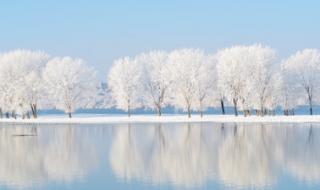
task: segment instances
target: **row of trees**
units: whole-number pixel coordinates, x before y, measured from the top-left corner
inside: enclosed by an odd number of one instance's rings
[[[281,106],[285,115],[294,114],[293,109],[298,105],[309,104],[310,114],[313,114],[313,105],[319,101],[320,64],[320,51],[316,49],[307,49],[300,51],[283,61],[279,61],[275,49],[258,44],[247,46],[235,46],[220,50],[214,54],[207,54],[199,49],[178,49],[170,52],[160,51],[152,51],[132,57],[126,57],[115,60],[107,77],[107,89],[101,88],[96,78],[96,72],[82,60],[69,57],[51,57],[42,51],[16,50],[0,54],[0,116],[13,117],[20,115],[24,118],[32,115],[36,119],[38,109],[48,109],[53,108],[63,110],[71,117],[73,112],[80,108],[90,108],[94,107],[105,108],[114,107],[127,111],[130,117],[132,110],[139,108],[152,109],[160,116],[164,107],[170,106],[188,113],[189,118],[192,112],[199,112],[202,116],[205,110],[210,107],[221,107],[222,113],[225,114],[225,106],[233,106],[236,116],[240,110],[246,116],[254,113],[258,115],[273,114],[276,107]]]
[[[132,109],[144,107],[155,110],[160,117],[163,108],[169,105],[187,112],[190,118],[192,111],[197,111],[202,115],[207,108],[221,106],[222,113],[225,114],[225,105],[233,106],[235,115],[238,115],[239,110],[243,112],[245,116],[250,115],[254,112],[258,115],[275,114],[276,107],[281,106],[285,115],[294,114],[294,108],[298,105],[308,104],[311,116],[313,112],[313,104],[319,100],[320,64],[320,51],[316,49],[307,49],[300,51],[283,61],[279,61],[275,50],[266,46],[256,44],[248,46],[235,46],[220,50],[216,54],[210,55],[199,49],[178,49],[171,52],[159,51],[153,51],[141,54],[134,57],[124,57],[115,61],[108,76],[108,85],[111,91],[111,96],[116,107],[127,111],[129,116]]]
[[[1,54],[0,55],[0,115],[3,116],[16,118],[20,114],[23,118],[30,117],[30,112],[36,119],[39,104],[43,108],[54,108],[63,110],[71,117],[71,113],[80,108],[84,108],[92,106],[97,92],[97,81],[95,77],[95,71],[86,65],[84,61],[80,59],[75,59],[68,57],[59,57],[51,58],[45,52],[24,50],[17,50]]]

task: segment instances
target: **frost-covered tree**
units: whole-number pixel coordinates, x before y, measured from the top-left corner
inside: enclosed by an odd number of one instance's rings
[[[249,85],[249,91],[251,95],[250,99],[252,107],[257,110],[259,110],[261,117],[265,114],[266,110],[266,106],[268,99],[269,108],[272,107],[271,99],[277,95],[275,91],[276,86],[274,85],[278,80],[276,73],[277,70],[279,70],[275,63],[276,57],[276,52],[272,48],[260,45],[254,45],[252,46],[248,46],[247,60],[248,61],[244,63],[247,64],[247,69],[249,70],[247,78]]]
[[[204,88],[199,86],[199,79],[202,78],[198,75],[203,74],[201,68],[204,63],[205,63],[206,59],[204,52],[198,49],[179,49],[174,51],[170,53],[169,58],[170,64],[172,64],[172,75],[174,82],[172,87],[173,91],[171,93],[172,99],[172,103],[175,107],[180,108],[188,113],[188,117],[191,117],[191,110],[197,110],[198,99],[202,94],[197,93],[197,87],[202,89]]]
[[[280,88],[279,95],[279,105],[282,107],[284,116],[285,115],[294,115],[294,109],[298,104],[301,99],[300,95],[304,96],[303,95],[298,89],[294,79],[292,79],[290,78],[295,76],[293,76],[288,74],[288,72],[285,68],[283,64],[281,66],[281,79],[279,79],[280,85],[279,83]]]
[[[43,84],[41,76],[41,72],[45,64],[49,57],[46,53],[40,51],[20,50],[15,50],[2,54],[0,57],[0,77],[1,82],[0,86],[1,92],[0,96],[1,108],[1,112],[3,111],[7,113],[6,116],[10,112],[14,118],[17,113],[23,116],[27,114],[30,109],[31,109],[33,117],[36,118],[37,116],[37,109],[39,102],[44,95]]]
[[[236,117],[238,114],[238,108],[242,109],[245,115],[249,115],[251,108],[259,109],[262,116],[265,111],[266,101],[272,94],[272,83],[274,75],[274,66],[276,55],[273,49],[257,44],[259,45],[243,46],[235,46],[222,50],[217,53],[218,65],[217,64],[218,74],[218,84],[219,88],[229,101],[233,103]]]
[[[76,59],[69,57],[64,57],[62,58],[55,58],[49,61],[46,66],[43,73],[43,77],[46,83],[47,90],[51,97],[56,108],[64,110],[68,115],[71,118],[74,111],[80,108],[84,108],[91,107],[94,103],[93,101],[97,91],[96,72],[91,68],[86,65],[84,61],[80,59]]]
[[[161,51],[152,51],[147,53],[144,53],[136,57],[137,64],[143,65],[143,67],[139,67],[142,71],[144,73],[142,77],[141,82],[143,86],[143,104],[148,108],[155,110],[160,117],[162,113],[162,108],[168,105],[169,100],[169,96],[168,92],[169,88],[172,84],[171,69],[171,65],[168,61],[168,53]]]
[[[275,110],[277,107],[277,106],[281,105],[283,92],[282,90],[283,86],[283,80],[281,74],[281,72],[275,71],[276,72],[271,75],[273,75],[270,81],[270,84],[273,84],[269,86],[267,92],[268,92],[264,102],[264,107],[265,111],[261,114],[265,114],[266,113],[270,115],[274,115],[276,114]]]
[[[196,86],[195,87],[196,92],[195,96],[196,98],[195,109],[200,112],[200,116],[203,117],[203,112],[209,107],[213,105],[216,94],[215,94],[217,84],[216,83],[217,78],[216,69],[216,64],[215,59],[211,56],[205,56],[203,62],[198,62],[201,64],[197,75],[195,75]]]
[[[141,64],[137,64],[135,60],[128,57],[124,57],[126,58],[121,58],[115,61],[108,75],[108,85],[111,91],[111,95],[115,102],[117,108],[127,111],[129,118],[131,115],[131,110],[141,107],[141,83]]]
[[[247,71],[245,67],[244,57],[246,54],[246,46],[235,46],[233,47],[224,49],[219,51],[216,55],[218,63],[217,62],[218,84],[218,88],[221,90],[222,94],[225,94],[228,101],[232,102],[234,107],[235,116],[239,115],[238,114],[238,107],[240,99],[244,100],[243,94],[245,90],[247,80],[243,80],[250,75],[246,75]]]
[[[307,102],[309,105],[309,112],[311,116],[313,113],[313,105],[315,102],[315,100],[320,97],[315,95],[319,94],[320,72],[320,50],[316,49],[304,49],[306,50],[299,51],[295,54],[291,56],[283,62],[283,69],[285,69],[290,78],[295,81],[296,86],[292,86],[292,88],[297,88],[301,91],[304,91],[306,96]]]

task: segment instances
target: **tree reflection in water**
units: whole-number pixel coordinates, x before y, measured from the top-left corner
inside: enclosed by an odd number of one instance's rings
[[[92,168],[97,161],[97,157],[95,157],[95,147],[91,146],[86,136],[79,131],[72,127],[66,126],[60,126],[56,128],[49,128],[27,126],[29,127],[0,127],[0,184],[10,187],[19,188],[29,188],[35,185],[41,186],[44,183],[49,182],[70,182],[76,179],[82,178],[87,174],[88,170]]]
[[[311,126],[284,126],[256,124],[247,125],[243,124],[211,124],[172,124],[143,126],[126,126],[116,127],[111,147],[110,158],[110,164],[117,177],[129,181],[135,179],[154,184],[169,183],[182,187],[193,187],[203,185],[210,180],[214,180],[228,186],[243,188],[263,188],[274,185],[277,181],[279,173],[284,171],[300,180],[315,182],[320,182],[320,130],[316,130]]]
[[[141,124],[105,126],[24,126],[8,126],[0,127],[0,187],[27,188],[39,187],[43,190],[52,183],[61,184],[79,182],[89,187],[98,180],[106,181],[106,178],[115,176],[120,180],[116,182],[112,181],[110,186],[114,187],[119,183],[126,183],[133,186],[137,182],[141,184],[164,185],[171,185],[178,188],[206,187],[212,183],[222,185],[227,188],[239,188],[262,189],[277,186],[283,175],[290,176],[299,182],[316,184],[320,182],[320,128],[314,124],[285,125],[237,124],[200,123],[184,124],[171,123],[173,124]]]

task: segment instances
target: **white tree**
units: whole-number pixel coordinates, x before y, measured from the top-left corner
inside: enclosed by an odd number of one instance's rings
[[[168,61],[168,53],[161,51],[153,51],[146,53],[144,53],[136,57],[137,64],[143,65],[143,67],[138,67],[143,69],[144,74],[142,77],[141,82],[143,85],[143,104],[148,108],[155,109],[157,113],[160,117],[162,113],[162,108],[168,105],[169,100],[169,96],[168,92],[169,88],[172,84],[171,69],[170,65]]]
[[[201,65],[204,64],[206,57],[203,51],[196,49],[180,49],[174,51],[170,53],[169,58],[170,64],[172,64],[172,74],[174,82],[171,93],[172,99],[172,103],[175,107],[180,108],[188,113],[188,117],[191,117],[191,111],[196,110],[197,98],[197,90],[198,82],[196,77],[200,75],[201,69]]]
[[[218,63],[217,65],[218,81],[218,87],[221,91],[222,94],[225,94],[228,101],[232,102],[234,106],[235,115],[238,116],[238,105],[241,98],[244,104],[244,93],[247,81],[244,79],[249,75],[245,75],[247,71],[244,64],[245,64],[246,47],[244,46],[235,46],[233,47],[224,49],[219,51],[216,55]]]
[[[195,75],[196,86],[195,87],[196,92],[195,96],[196,98],[195,109],[199,111],[200,112],[200,116],[203,117],[203,112],[209,107],[214,105],[215,101],[216,92],[215,92],[217,88],[217,83],[216,64],[215,59],[211,56],[205,56],[203,61],[201,64],[197,75]]]
[[[299,51],[295,54],[291,56],[283,62],[283,67],[287,72],[288,75],[291,75],[290,79],[295,80],[296,87],[301,91],[304,91],[306,96],[307,101],[309,105],[309,112],[311,116],[313,113],[313,107],[314,101],[320,97],[316,96],[319,92],[320,72],[320,51],[316,49],[306,49],[302,51]],[[296,88],[293,85],[292,88]]]
[[[108,85],[111,91],[111,95],[115,102],[117,108],[127,111],[129,118],[131,115],[131,110],[137,108],[141,107],[141,98],[140,100],[141,92],[141,69],[139,68],[141,65],[136,63],[135,59],[131,59],[128,57],[124,57],[126,58],[121,58],[115,61],[108,75]]]
[[[294,115],[294,109],[298,104],[301,99],[301,94],[302,94],[297,87],[297,86],[295,83],[295,79],[292,79],[293,76],[288,74],[288,72],[285,68],[283,64],[281,66],[281,79],[278,80],[282,83],[278,84],[280,85],[279,105],[282,107],[284,116],[285,115]]]
[[[44,93],[43,88],[42,81],[40,73],[49,57],[46,53],[40,51],[20,50],[15,50],[2,54],[0,57],[0,77],[2,82],[0,86],[2,92],[0,96],[1,103],[3,111],[7,112],[12,112],[12,114],[15,118],[16,111],[23,115],[31,108],[32,113],[35,118],[37,117],[37,109],[38,103]]]
[[[273,74],[272,81],[271,79],[270,84],[272,84],[268,89],[268,96],[266,96],[264,104],[264,108],[269,111],[270,114],[275,115],[277,106],[281,105],[283,96],[283,80],[280,72],[275,71]]]
[[[238,109],[239,103],[245,115],[250,114],[250,110],[252,107],[260,110],[263,115],[267,98],[272,95],[272,83],[274,75],[274,66],[276,55],[275,51],[273,49],[257,44],[258,45],[244,46],[236,46],[222,50],[217,53],[218,65],[217,67],[218,71],[218,85],[224,95],[226,94],[227,99],[234,104],[235,115],[238,115]]]
[[[250,101],[252,101],[251,105],[257,110],[260,110],[260,115],[262,116],[265,114],[267,101],[271,107],[271,97],[275,97],[275,83],[278,79],[276,74],[279,69],[275,64],[276,56],[276,51],[268,47],[260,45],[254,45],[252,46],[248,46],[248,59],[246,63],[249,66],[245,67],[249,70],[249,74],[247,77],[248,82],[251,86],[249,91],[251,95]]]
[[[97,89],[96,72],[91,68],[86,65],[84,61],[80,59],[76,59],[69,57],[65,57],[61,58],[55,58],[49,61],[46,66],[43,73],[43,77],[46,83],[47,89],[51,97],[56,108],[64,110],[68,115],[71,118],[74,111],[80,108],[84,108],[91,107],[94,102],[92,101],[96,95]]]

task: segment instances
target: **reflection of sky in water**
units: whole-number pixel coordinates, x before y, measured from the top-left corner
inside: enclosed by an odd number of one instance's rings
[[[201,189],[205,188],[232,189],[236,187],[246,189],[314,189],[320,188],[320,129],[318,125],[303,124],[298,125],[242,124],[163,124],[129,125],[122,124],[110,126],[85,125],[77,126],[65,126],[61,125],[53,126],[46,125],[40,126],[0,126],[0,189],[6,188],[69,189],[117,188],[144,189],[157,188],[167,189],[196,188]]]

